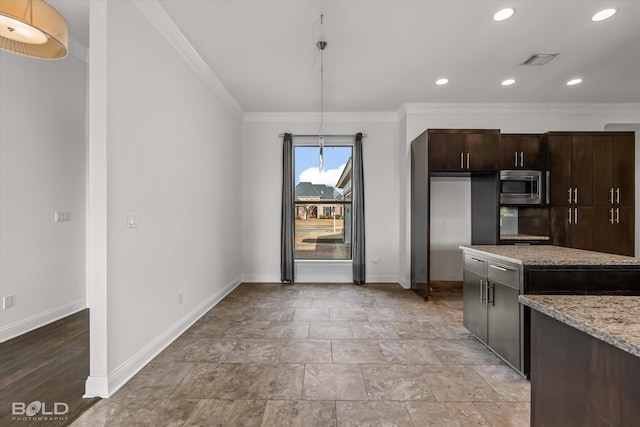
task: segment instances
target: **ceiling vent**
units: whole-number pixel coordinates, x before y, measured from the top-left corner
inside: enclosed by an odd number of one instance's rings
[[[548,63],[557,56],[559,55],[557,54],[534,54],[522,63],[522,65],[544,65]]]

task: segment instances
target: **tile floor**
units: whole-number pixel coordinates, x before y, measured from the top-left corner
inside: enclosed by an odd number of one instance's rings
[[[75,426],[286,426],[529,426],[530,384],[470,335],[462,325],[462,294],[460,288],[440,288],[427,303],[412,292],[390,284],[356,286],[349,284],[242,284],[157,357],[111,398],[102,400],[78,419]]]

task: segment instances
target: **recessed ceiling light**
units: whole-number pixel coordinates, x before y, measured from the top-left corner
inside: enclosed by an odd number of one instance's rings
[[[515,9],[511,8],[506,8],[495,13],[494,17],[492,18],[496,21],[503,21],[511,17],[515,13]]]
[[[581,78],[576,78],[571,80],[566,83],[569,86],[571,86],[579,84],[583,81],[582,80]]]
[[[515,80],[513,79],[507,79],[503,81],[500,83],[504,86],[508,86],[511,85],[515,83]]]
[[[609,18],[614,15],[617,11],[617,10],[613,8],[608,8],[610,9],[605,9],[598,12],[590,19],[595,22],[596,22],[605,20]]]
[[[448,79],[444,78],[441,78],[436,81],[437,86],[438,85],[444,85],[448,83]]]

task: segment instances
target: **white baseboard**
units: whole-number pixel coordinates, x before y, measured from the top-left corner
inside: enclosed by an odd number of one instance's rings
[[[278,275],[274,274],[250,274],[248,275],[241,275],[241,279],[243,283],[277,283],[281,282],[279,273]]]
[[[240,278],[238,277],[227,284],[219,291],[209,297],[159,335],[108,375],[106,389],[103,377],[94,378],[90,376],[86,382],[85,397],[97,397],[108,398],[114,394],[147,364],[213,307],[240,284]]]
[[[21,335],[78,312],[86,308],[86,299],[80,299],[32,316],[28,318],[13,323],[0,328],[0,343]]]
[[[352,273],[350,265],[348,271],[340,271],[336,273],[328,273],[324,271],[312,273],[306,272],[296,275],[296,283],[352,283]],[[252,275],[242,275],[242,282],[249,283],[280,283],[280,277],[272,274],[254,274]],[[367,275],[366,280],[367,283],[400,283],[406,290],[411,287],[398,280],[398,276],[394,275]]]

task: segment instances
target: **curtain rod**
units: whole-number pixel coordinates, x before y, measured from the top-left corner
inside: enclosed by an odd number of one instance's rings
[[[340,137],[344,138],[345,137],[355,137],[355,134],[342,134],[322,135],[297,135],[293,134],[292,137],[309,137],[318,138],[322,136],[326,138],[330,138],[334,137],[335,138]],[[281,137],[284,137],[284,133],[281,133],[277,136]],[[362,134],[363,138],[366,138],[367,136],[366,134]]]

